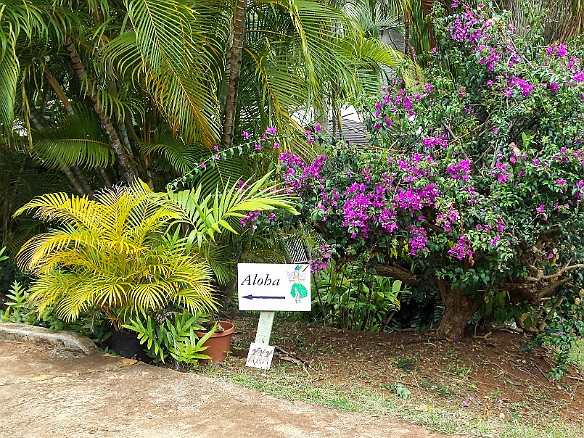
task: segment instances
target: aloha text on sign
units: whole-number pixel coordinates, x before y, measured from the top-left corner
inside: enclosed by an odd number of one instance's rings
[[[239,263],[238,268],[238,286],[239,310],[286,311],[311,311],[311,296],[310,289],[311,283],[310,266],[306,264],[277,264]]]

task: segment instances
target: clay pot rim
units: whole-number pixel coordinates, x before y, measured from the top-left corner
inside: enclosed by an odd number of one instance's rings
[[[232,334],[234,330],[234,323],[233,323],[229,321],[219,320],[220,324],[224,327],[224,331],[219,333],[216,332],[211,335],[211,338],[227,336]],[[198,330],[194,333],[200,338],[207,334],[208,332],[206,331],[202,331]],[[225,327],[228,326],[228,328]]]

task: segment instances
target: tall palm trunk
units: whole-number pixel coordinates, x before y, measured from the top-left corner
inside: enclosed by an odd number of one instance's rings
[[[547,43],[552,43],[559,40],[564,42],[584,33],[584,0],[499,0],[499,6],[512,12],[514,23],[520,32],[527,32],[526,28],[530,23],[530,16],[534,16],[547,10],[544,38]]]
[[[235,4],[232,29],[232,43],[229,52],[229,66],[230,70],[227,91],[226,101],[224,109],[224,116],[223,129],[221,143],[223,147],[229,147],[233,142],[235,123],[238,91],[245,34],[245,19],[247,8],[247,0],[235,0]]]
[[[121,173],[123,177],[128,184],[132,183],[137,177],[137,171],[130,158],[128,153],[122,143],[110,118],[104,111],[94,94],[91,86],[85,86],[85,92],[93,104],[94,109],[109,138],[111,147],[113,149],[119,164]],[[65,47],[69,53],[74,69],[82,83],[86,83],[88,79],[87,73],[78,53],[71,37],[68,37],[65,43]]]

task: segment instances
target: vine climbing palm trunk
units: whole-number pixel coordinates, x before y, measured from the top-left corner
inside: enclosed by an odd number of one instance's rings
[[[247,10],[247,0],[235,0],[232,30],[232,43],[229,52],[229,78],[227,86],[227,93],[224,111],[223,129],[221,143],[223,147],[229,147],[233,141],[235,124],[238,91],[245,34],[245,18]]]
[[[111,146],[115,154],[120,167],[120,171],[125,181],[130,185],[137,177],[137,171],[131,160],[129,155],[122,143],[110,118],[104,111],[94,93],[88,78],[87,72],[71,37],[68,37],[65,43],[65,47],[68,52],[74,68],[79,79],[84,87],[84,91],[91,101],[94,109],[99,119],[109,138]]]

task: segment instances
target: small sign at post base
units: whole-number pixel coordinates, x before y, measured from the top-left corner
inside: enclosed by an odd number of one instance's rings
[[[264,344],[256,343],[252,342],[250,346],[249,351],[246,362],[246,366],[251,367],[268,370],[270,369],[275,347]]]

